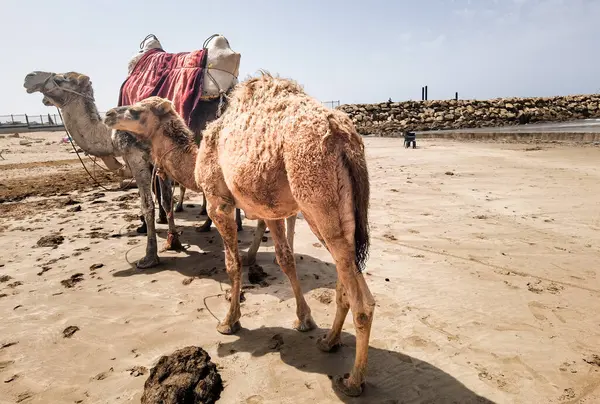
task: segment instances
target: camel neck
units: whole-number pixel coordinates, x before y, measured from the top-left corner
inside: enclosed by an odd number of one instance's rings
[[[201,189],[197,186],[195,179],[195,171],[196,159],[198,152],[197,146],[193,144],[186,147],[175,143],[164,138],[166,140],[159,142],[153,142],[152,152],[152,156],[156,166],[165,172],[168,176],[184,186],[185,188],[193,190],[201,193]]]
[[[94,156],[105,156],[114,155],[114,148],[111,137],[111,129],[104,124],[93,101],[82,98],[78,98],[61,108],[65,126],[75,142],[84,151]]]

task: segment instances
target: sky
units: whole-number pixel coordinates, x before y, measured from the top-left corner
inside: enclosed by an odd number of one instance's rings
[[[205,39],[214,33],[225,35],[234,50],[241,53],[240,81],[261,69],[298,81],[309,94],[322,101],[338,100],[342,103],[364,103],[421,99],[421,86],[428,85],[429,99],[450,99],[458,90],[460,98],[473,99],[518,96],[548,96],[600,92],[600,0],[320,0],[238,0],[161,0],[103,0],[3,0],[0,4],[2,49],[0,83],[0,115],[54,113],[53,109],[43,106],[40,93],[27,94],[22,86],[25,75],[34,70],[61,72],[76,71],[91,77],[99,110],[104,111],[117,105],[119,87],[126,78],[128,61],[139,49],[139,44],[147,34],[155,33],[167,52],[184,52],[201,48]]]

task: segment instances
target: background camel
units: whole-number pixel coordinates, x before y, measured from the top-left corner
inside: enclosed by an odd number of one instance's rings
[[[356,396],[362,393],[366,372],[368,347],[375,303],[361,272],[367,258],[369,243],[368,219],[369,181],[362,140],[346,113],[326,109],[321,103],[306,94],[295,82],[263,74],[234,87],[226,113],[206,127],[199,149],[195,144],[193,134],[175,111],[170,101],[157,97],[151,97],[134,105],[114,108],[107,112],[105,122],[112,128],[129,131],[152,142],[152,155],[163,157],[157,162],[161,169],[189,188],[202,188],[206,194],[209,214],[223,238],[227,272],[232,283],[230,308],[224,320],[216,328],[223,334],[234,334],[240,327],[241,262],[239,255],[234,213],[235,207],[241,207],[249,218],[263,218],[271,230],[278,262],[290,281],[297,302],[295,328],[302,332],[315,327],[310,308],[305,300],[297,276],[295,262],[285,235],[283,219],[301,211],[313,232],[333,256],[338,274],[336,293],[337,310],[331,331],[317,342],[320,349],[330,351],[340,345],[340,335],[346,315],[351,307],[356,331],[356,354],[354,366],[348,377],[336,377],[334,385],[347,395]]]
[[[75,72],[59,73],[36,71],[25,76],[24,86],[28,93],[40,92],[44,95],[43,103],[48,106],[57,106],[61,111],[65,126],[76,144],[88,154],[99,157],[112,163],[106,166],[112,170],[122,168],[116,157],[122,157],[136,180],[141,200],[141,208],[145,219],[147,230],[146,255],[135,264],[139,268],[148,268],[159,264],[154,214],[154,204],[151,191],[152,173],[149,161],[149,145],[127,132],[113,131],[103,123],[96,107],[91,80],[88,76]],[[168,211],[169,233],[166,248],[179,248],[180,244],[178,240],[172,212],[171,187],[168,182],[160,181],[163,210]]]

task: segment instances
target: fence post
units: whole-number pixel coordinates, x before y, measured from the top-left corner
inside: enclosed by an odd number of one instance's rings
[[[426,84],[425,89],[425,100],[428,100],[428,87]]]
[[[458,92],[455,92],[455,100],[457,100],[458,102],[459,97]]]
[[[29,115],[25,114],[25,118],[28,128],[29,126],[29,121],[28,116]]]

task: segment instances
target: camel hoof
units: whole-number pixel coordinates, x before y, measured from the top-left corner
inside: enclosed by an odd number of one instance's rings
[[[166,217],[160,216],[160,217],[156,219],[156,223],[159,224],[167,224],[168,222],[168,221]]]
[[[318,349],[322,351],[327,353],[336,351],[341,347],[341,343],[338,341],[331,343],[328,342],[325,336],[320,338],[317,341],[317,345]]]
[[[349,385],[348,380],[349,374],[345,374],[347,375],[334,377],[333,384],[334,389],[350,397],[356,397],[360,396],[363,392],[365,386],[364,382],[358,385]]]
[[[139,234],[146,234],[147,232],[147,227],[145,223],[144,224],[136,229],[136,232]]]
[[[241,325],[239,321],[237,321],[232,325],[226,324],[224,323],[220,323],[217,327],[217,331],[222,334],[225,335],[232,335],[234,334],[241,329]]]
[[[178,206],[177,204],[174,210],[176,212],[183,212],[184,210],[183,205],[178,204]]]
[[[156,255],[152,256],[146,256],[141,259],[137,262],[136,267],[139,269],[144,269],[153,267],[159,264],[159,257]]]
[[[318,326],[316,324],[310,315],[309,314],[308,318],[303,321],[299,320],[301,319],[296,319],[294,322],[293,328],[301,332],[306,332],[314,329]]]
[[[165,243],[164,248],[166,250],[176,251],[180,251],[184,249],[181,243],[177,234],[172,233],[168,233],[167,240]]]

